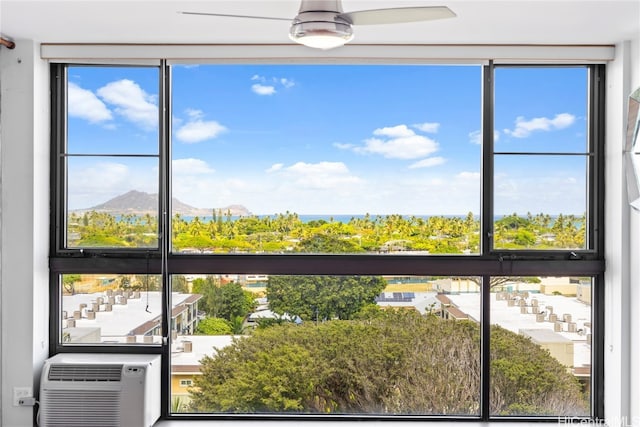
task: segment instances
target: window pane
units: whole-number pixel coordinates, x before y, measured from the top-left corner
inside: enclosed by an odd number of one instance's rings
[[[158,105],[159,67],[71,66],[67,70],[66,140],[64,146],[65,172],[66,220],[64,248],[94,247],[117,248],[158,247],[159,133],[159,109]]]
[[[495,72],[495,152],[548,152],[583,153],[587,151],[588,143],[587,121],[588,71],[586,67],[496,67]]]
[[[494,205],[495,213],[493,246],[497,249],[587,249],[586,219],[587,205],[587,156],[519,155],[496,155],[495,160]]]
[[[447,415],[478,416],[480,408],[480,331],[478,317],[470,314],[480,312],[479,278],[455,278],[407,276],[278,276],[236,274],[238,275],[172,276],[173,291],[200,294],[197,335],[175,331],[172,344],[171,377],[172,412],[225,413],[308,414]],[[466,292],[467,312],[454,308],[444,292]]]
[[[174,226],[172,239],[174,252],[323,253],[479,253],[477,237],[480,197],[481,68],[473,66],[236,65],[173,66],[172,78],[173,90],[172,180]]]
[[[66,246],[70,248],[93,247],[116,247],[121,248],[158,247],[158,220],[159,216],[158,187],[158,157],[69,157],[67,161],[68,182],[67,187],[67,233]]]
[[[591,278],[565,277],[493,277],[491,284],[491,414],[497,416],[522,415],[545,416],[590,416],[591,367],[592,353],[591,346],[592,320],[591,309],[592,283]]]
[[[74,154],[159,154],[159,113],[158,102],[159,72],[158,68],[73,66],[68,68],[67,95],[67,153]]]
[[[61,313],[61,340],[63,344],[151,344],[160,345],[162,336],[161,325],[162,304],[161,281],[160,276],[154,275],[75,274],[63,274],[60,280],[62,298]],[[177,294],[172,297],[174,311],[190,306],[192,295]]]
[[[494,205],[493,249],[525,249],[556,250],[589,249],[587,219],[589,135],[588,129],[588,69],[584,67],[497,67],[495,71]]]

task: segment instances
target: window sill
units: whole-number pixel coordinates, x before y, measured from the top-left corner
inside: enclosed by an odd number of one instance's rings
[[[406,427],[409,421],[370,421],[366,422],[360,421],[279,421],[275,420],[271,421],[239,420],[216,420],[214,424],[218,427],[245,427],[254,426],[258,423],[264,426],[274,427],[289,423],[295,423],[297,427],[301,424],[305,427],[317,427],[326,426],[329,422],[332,427],[355,426],[363,427],[367,425],[378,425],[382,427]],[[194,425],[201,425],[210,424],[214,421],[208,420],[161,420],[153,427],[194,427]],[[439,421],[432,421],[439,427],[485,427],[493,423],[492,422],[472,421]],[[502,427],[522,427],[530,425],[535,425],[540,426],[540,422],[534,421],[511,422],[495,421]],[[548,422],[556,424],[571,424],[572,420],[561,418]]]

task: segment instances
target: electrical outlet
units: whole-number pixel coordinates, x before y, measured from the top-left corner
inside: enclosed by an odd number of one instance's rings
[[[13,390],[13,406],[20,406],[20,400],[24,398],[28,398],[33,396],[33,392],[32,387],[14,387]]]

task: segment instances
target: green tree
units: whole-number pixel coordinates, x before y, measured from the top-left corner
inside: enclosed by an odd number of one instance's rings
[[[308,322],[302,325],[285,324],[257,330],[251,335],[238,340],[202,360],[201,375],[195,378],[195,387],[191,390],[192,410],[206,412],[290,412],[323,413],[435,414],[478,415],[480,406],[480,329],[476,322],[443,320],[435,316],[422,316],[413,311],[389,310],[376,313],[373,317],[347,321],[337,320],[319,323]],[[498,327],[492,327],[491,364],[491,412],[497,414],[566,414],[585,415],[588,407],[578,383],[557,360],[528,339]]]
[[[208,285],[209,281],[207,277],[207,279],[205,279],[198,277],[192,281],[192,292],[198,294],[203,294],[204,292],[204,288]]]
[[[81,280],[81,276],[78,274],[65,274],[62,281],[64,290],[67,293],[73,295],[75,294],[75,283],[79,282]]]
[[[297,251],[305,253],[353,253],[362,252],[362,249],[348,239],[347,241],[344,237],[349,235],[342,236],[330,234],[315,234],[302,240],[298,245]]]
[[[266,294],[271,309],[278,314],[296,315],[305,320],[349,319],[363,307],[374,302],[376,297],[382,292],[387,283],[380,277],[356,276],[319,276],[270,276],[266,288]]]
[[[491,413],[502,415],[583,415],[587,413],[585,400],[576,378],[567,372],[566,368],[550,355],[548,351],[533,343],[526,337],[511,332],[499,326],[493,325],[491,335]]]
[[[210,316],[224,319],[231,321],[236,317],[244,317],[251,312],[254,307],[254,299],[253,294],[243,289],[238,283],[232,282],[220,284],[218,280],[212,276],[208,276],[206,279],[198,278],[193,281],[192,286],[193,293],[204,295],[199,303],[199,307]]]
[[[233,333],[232,328],[228,321],[224,319],[212,317],[206,317],[199,322],[197,328],[196,333],[204,335],[232,335]]]
[[[173,292],[185,293],[189,293],[187,281],[184,275],[173,275],[171,281],[171,287]]]
[[[254,307],[254,299],[251,293],[242,289],[241,285],[235,282],[231,282],[221,286],[220,299],[219,303],[220,305],[218,312],[221,317],[230,321],[238,317],[244,318]]]
[[[120,275],[118,279],[118,286],[119,288],[124,290],[131,289],[132,287],[132,276],[128,275]]]
[[[256,346],[250,345],[250,349],[244,346],[245,339],[235,341],[233,345],[219,351],[219,357],[211,358],[207,356],[202,360],[201,369],[202,376],[195,376],[192,406],[196,411],[255,412],[271,411],[282,412],[303,410],[304,397],[311,395],[313,383],[309,381],[314,370],[312,357],[309,350],[295,343],[266,347],[256,342]],[[251,356],[244,352],[245,348],[251,351]],[[242,367],[237,370],[235,366]]]
[[[518,229],[515,234],[514,239],[514,243],[520,246],[526,247],[530,247],[535,244],[536,240],[534,233],[528,230],[524,229]]]
[[[229,323],[233,335],[241,335],[245,333],[246,329],[244,321],[245,320],[243,316],[236,316],[229,321]]]

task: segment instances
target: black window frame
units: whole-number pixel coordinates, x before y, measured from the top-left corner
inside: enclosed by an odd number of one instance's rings
[[[489,412],[489,311],[490,289],[488,284],[491,276],[589,276],[593,278],[592,310],[593,334],[591,388],[591,419],[599,420],[604,418],[604,182],[605,65],[601,64],[583,64],[589,71],[589,130],[588,225],[589,246],[582,251],[494,250],[491,241],[493,226],[493,78],[495,68],[509,65],[494,65],[492,61],[483,66],[482,95],[482,133],[481,254],[451,256],[445,255],[311,255],[238,254],[202,255],[170,253],[170,236],[171,164],[170,146],[171,126],[171,66],[163,60],[160,65],[159,98],[160,153],[159,248],[117,249],[69,249],[64,247],[65,201],[65,173],[63,159],[66,134],[66,71],[69,64],[52,64],[50,68],[51,100],[51,135],[50,284],[49,355],[67,352],[102,353],[150,353],[163,355],[162,406],[162,419],[236,419],[377,420],[381,419],[408,420],[444,419],[469,421],[512,420],[537,420],[558,421],[557,417],[492,417]],[[335,416],[200,414],[172,414],[170,410],[170,345],[169,326],[171,274],[234,274],[245,273],[313,275],[437,275],[478,276],[483,278],[481,318],[482,359],[480,417]],[[161,345],[138,346],[122,345],[62,345],[59,326],[61,306],[60,282],[62,275],[67,273],[162,274],[163,298],[163,341]],[[524,63],[516,66],[564,66]]]

